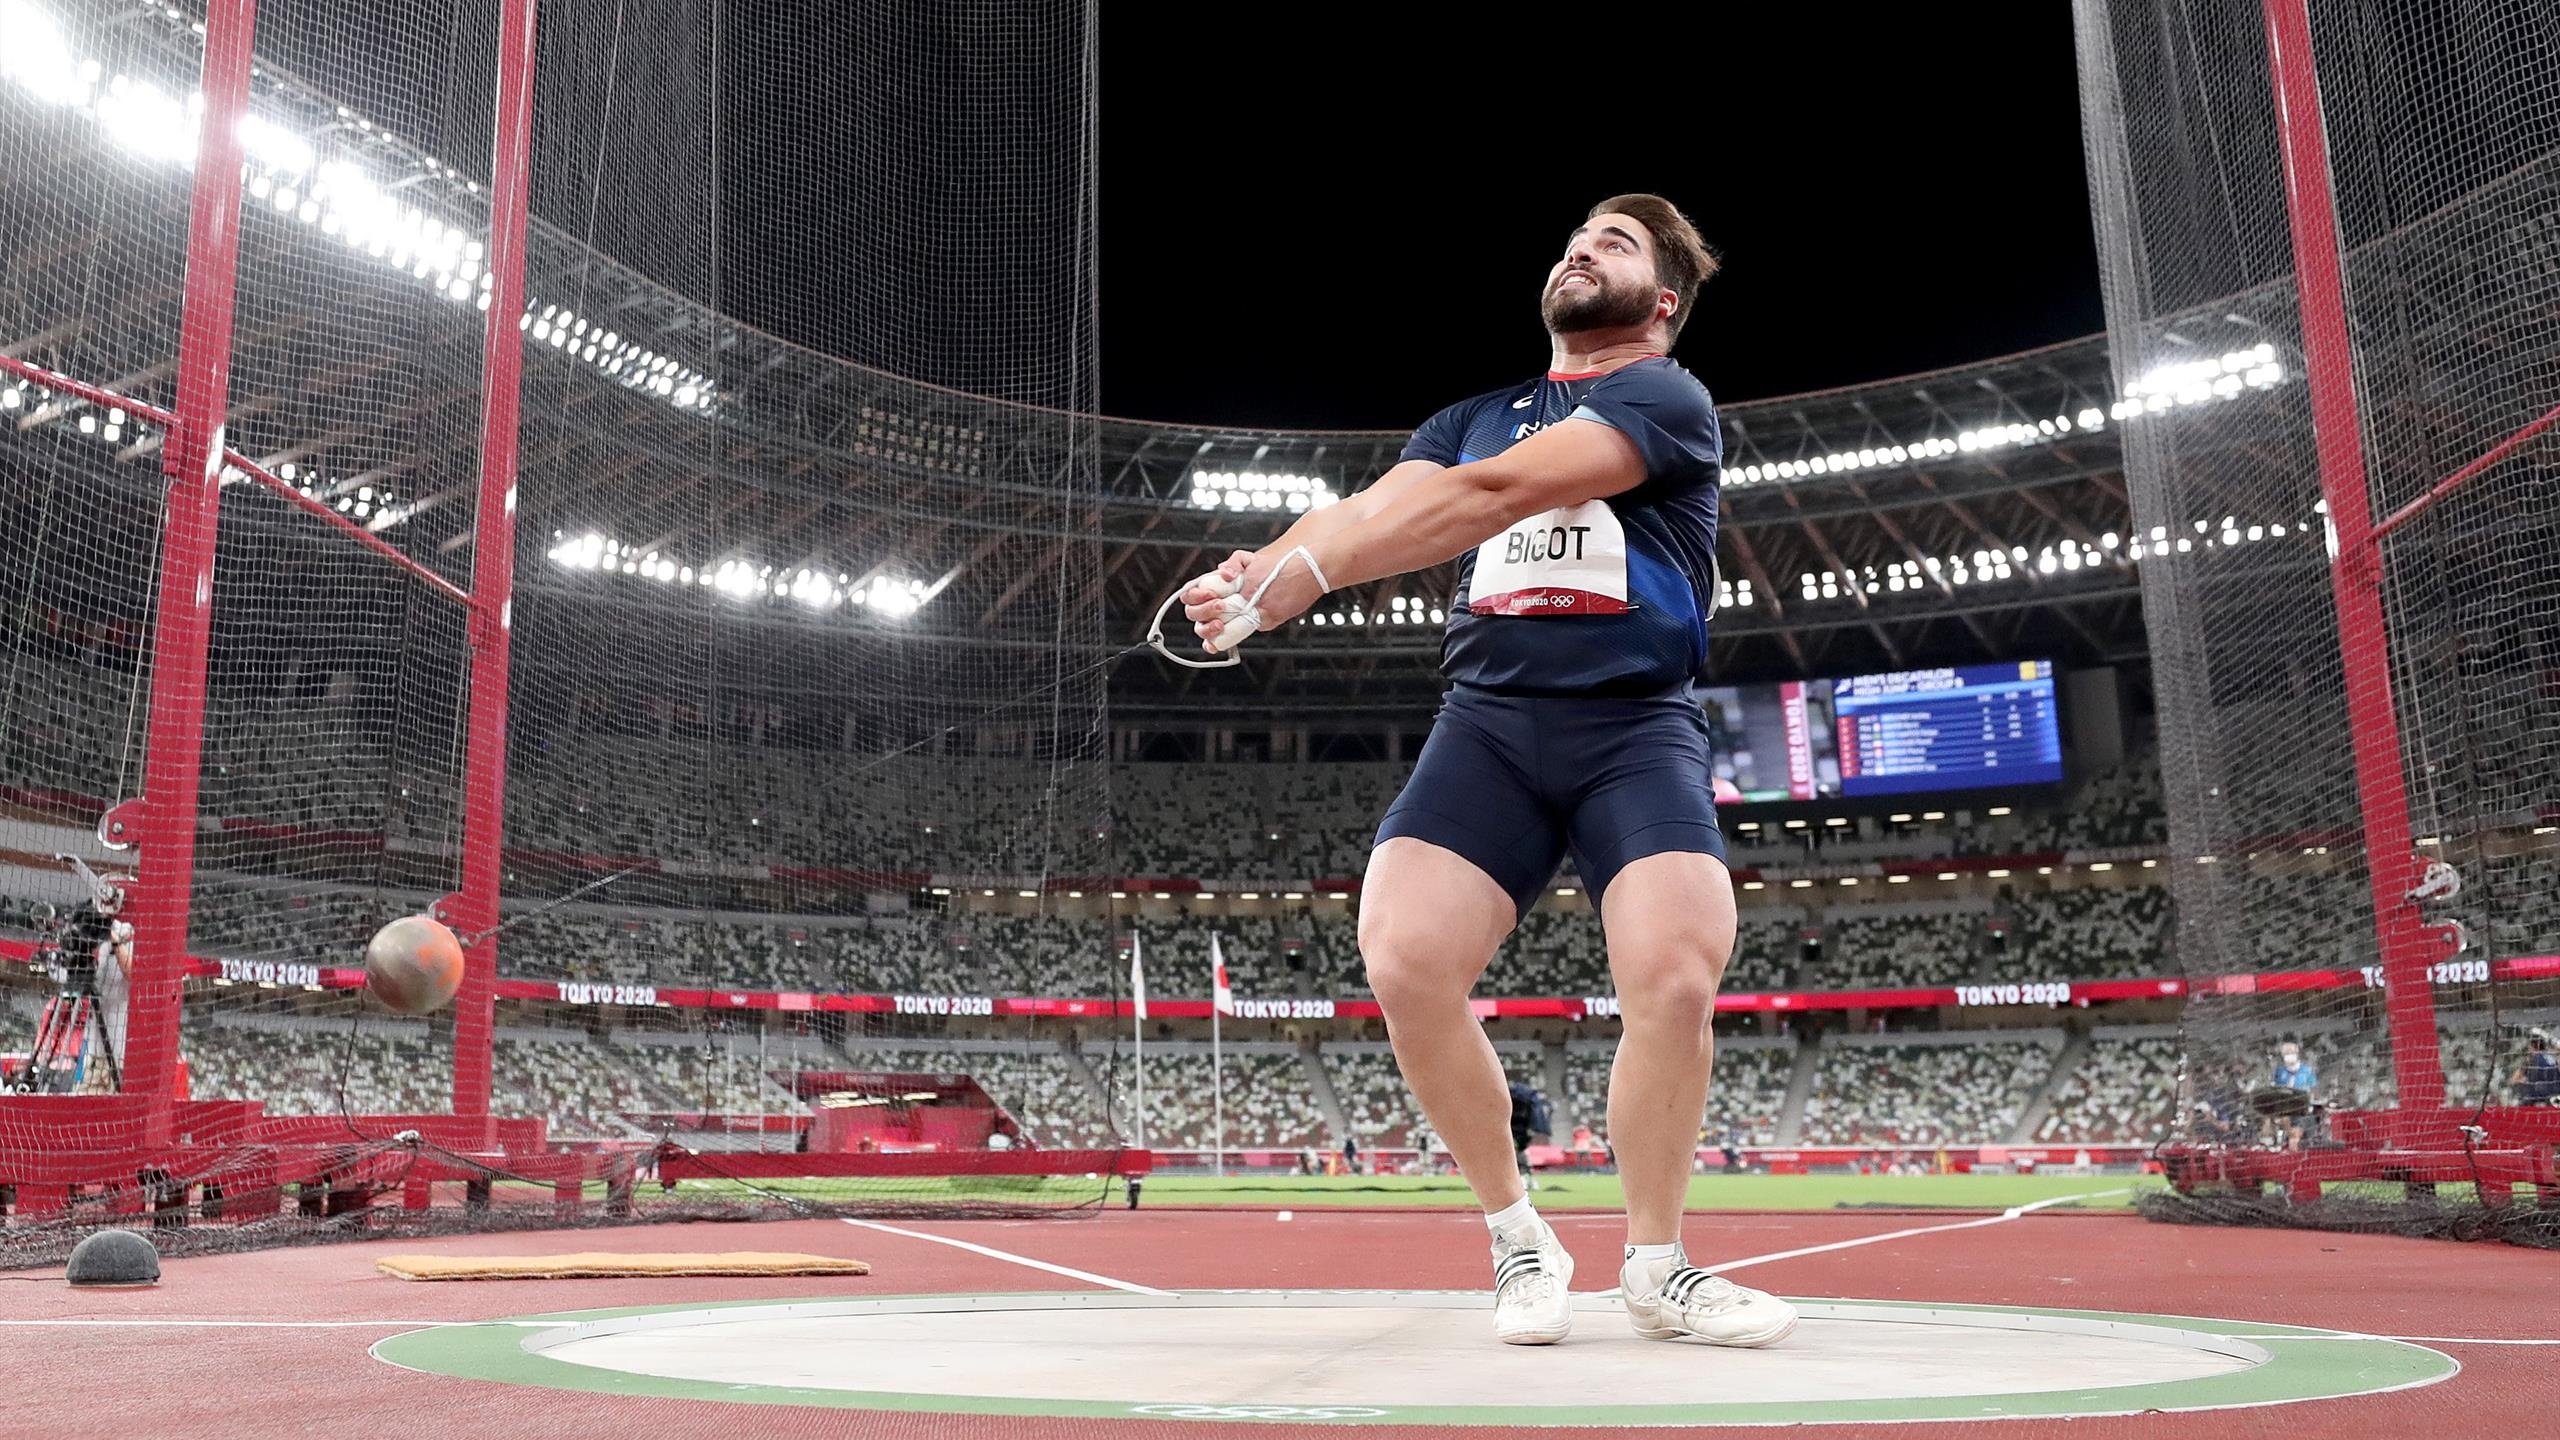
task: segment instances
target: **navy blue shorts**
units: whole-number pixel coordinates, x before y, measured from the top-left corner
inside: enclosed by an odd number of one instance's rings
[[[1610,880],[1631,861],[1662,852],[1700,852],[1725,860],[1724,840],[1715,813],[1708,727],[1694,694],[1686,689],[1646,698],[1515,697],[1459,686],[1450,689],[1407,784],[1379,826],[1378,841],[1406,835],[1454,851],[1493,878],[1513,899],[1520,917],[1529,913],[1568,848],[1596,906]]]

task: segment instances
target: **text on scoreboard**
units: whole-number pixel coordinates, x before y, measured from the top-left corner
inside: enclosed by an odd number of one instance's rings
[[[2055,783],[2064,775],[2052,663],[2041,660],[1917,670],[1841,678],[1833,686],[1833,704],[1842,793],[1851,797],[1961,788]]]

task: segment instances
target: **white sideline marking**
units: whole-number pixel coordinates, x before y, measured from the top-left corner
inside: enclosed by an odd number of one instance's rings
[[[63,1319],[0,1319],[0,1326],[97,1328],[110,1327],[247,1328],[402,1328],[502,1325],[533,1328],[547,1328],[573,1325],[579,1322],[536,1320],[461,1320],[395,1319],[327,1321],[282,1321],[243,1319],[142,1319],[136,1318],[90,1319],[67,1318]]]
[[[1014,1264],[1115,1289],[1152,1296],[1169,1296],[1175,1293],[1039,1260],[966,1241],[849,1217],[840,1217],[849,1225],[944,1245]]]
[[[2341,1331],[2333,1333],[2302,1335],[2246,1334],[2235,1337],[2254,1342],[2347,1341],[2389,1341],[2425,1345],[2448,1344],[2523,1346],[2560,1346],[2560,1338],[2518,1338],[2387,1335]]]
[[[2131,1186],[2102,1191],[2054,1197],[2006,1209],[1999,1215],[1895,1231],[1853,1239],[1747,1257],[1697,1267],[1715,1273],[1911,1237],[1985,1227],[2005,1223],[2046,1208],[2091,1199],[2112,1197],[2131,1193]]]

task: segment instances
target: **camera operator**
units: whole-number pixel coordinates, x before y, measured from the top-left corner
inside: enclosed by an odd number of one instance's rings
[[[2552,1038],[2548,1032],[2536,1027],[2528,1033],[2529,1053],[2508,1081],[2521,1105],[2549,1105],[2560,1102],[2560,1058],[2555,1058]]]
[[[59,984],[57,1025],[68,1024],[83,999],[90,1000],[88,1023],[81,1029],[81,1048],[71,1094],[113,1094],[121,1088],[120,1062],[127,1036],[134,929],[122,916],[126,901],[125,892],[113,883],[99,881],[82,866],[83,877],[92,881],[92,903],[63,918],[57,931],[55,971]]]

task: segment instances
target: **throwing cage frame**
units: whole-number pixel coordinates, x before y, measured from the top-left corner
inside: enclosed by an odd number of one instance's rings
[[[102,1187],[114,1211],[178,1219],[197,1203],[206,1219],[274,1217],[290,1184],[308,1215],[368,1204],[375,1189],[398,1183],[408,1208],[425,1209],[434,1181],[461,1181],[484,1203],[492,1170],[552,1184],[561,1203],[577,1203],[588,1180],[606,1181],[609,1205],[628,1206],[633,1154],[549,1152],[544,1121],[493,1118],[491,1095],[503,830],[525,278],[537,0],[503,0],[498,38],[480,448],[472,587],[465,591],[226,444],[245,159],[240,123],[249,106],[256,0],[211,0],[204,25],[203,112],[193,173],[175,407],[167,410],[5,355],[0,367],[45,387],[165,426],[166,526],[159,567],[143,793],[115,804],[99,823],[102,842],[139,849],[129,1036],[119,1095],[0,1097],[0,1186],[12,1190],[22,1217],[62,1212],[75,1191]],[[455,1001],[451,1114],[288,1118],[262,1115],[255,1100],[178,1098],[178,1039],[194,874],[220,492],[226,473],[243,475],[406,572],[418,585],[465,610],[469,666],[464,785],[465,823],[458,888],[433,907],[464,941],[465,975]],[[415,1137],[403,1152],[353,1142],[364,1135]]]
[[[2211,1183],[2262,1193],[2273,1188],[2297,1205],[2318,1201],[2327,1183],[2399,1182],[2420,1196],[2445,1183],[2475,1184],[2481,1204],[2494,1210],[2510,1205],[2516,1185],[2534,1186],[2544,1206],[2560,1205],[2560,1110],[2514,1106],[2450,1108],[2439,1046],[2431,967],[2460,950],[2459,928],[2430,924],[2419,907],[2426,862],[2413,845],[2398,702],[2394,699],[2382,547],[2391,535],[2560,421],[2560,406],[2546,412],[2377,522],[2373,513],[2345,292],[2340,229],[2308,0],[2264,0],[2263,16],[2292,250],[2295,262],[2319,485],[2337,541],[2329,566],[2352,735],[2354,765],[2397,1103],[2389,1111],[2338,1111],[2329,1117],[2338,1148],[2286,1151],[2177,1143],[2160,1151],[2171,1185],[2184,1194]]]

